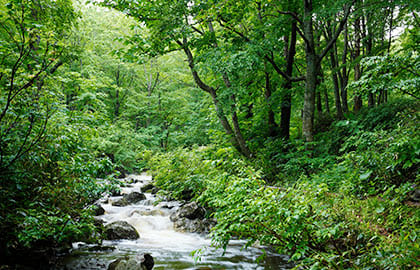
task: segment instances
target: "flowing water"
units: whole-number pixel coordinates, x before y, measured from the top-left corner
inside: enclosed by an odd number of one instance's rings
[[[169,216],[181,205],[177,202],[161,202],[156,205],[157,197],[149,193],[145,193],[147,199],[132,205],[122,207],[112,206],[110,202],[118,200],[121,196],[104,199],[101,204],[105,211],[104,215],[98,216],[107,224],[115,221],[124,220],[134,226],[140,234],[140,238],[136,240],[103,241],[101,247],[79,243],[74,243],[72,253],[64,258],[63,263],[66,269],[106,269],[111,261],[125,256],[132,257],[147,252],[153,256],[155,263],[154,269],[271,269],[291,269],[292,265],[287,262],[287,256],[281,255],[265,250],[261,247],[250,247],[243,249],[245,242],[238,240],[231,241],[225,252],[221,249],[212,249],[210,239],[204,235],[175,231]],[[151,181],[151,177],[146,174],[128,176],[125,180],[135,182],[129,187],[122,188],[122,193],[141,192],[141,187]],[[194,257],[192,253],[200,249],[200,257]],[[261,256],[265,252],[267,256]]]

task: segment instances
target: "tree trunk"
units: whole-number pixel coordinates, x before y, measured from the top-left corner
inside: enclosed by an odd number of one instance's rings
[[[344,30],[344,45],[342,57],[342,69],[341,69],[339,77],[340,81],[341,94],[342,106],[343,112],[348,112],[347,88],[348,83],[348,79],[347,66],[346,67],[347,62],[348,44],[348,28],[346,23]]]
[[[234,138],[236,142],[239,147],[239,152],[245,156],[245,157],[249,158],[252,156],[251,152],[248,147],[242,133],[240,129],[239,121],[237,116],[236,105],[236,99],[234,93],[231,97],[232,104],[231,106],[232,114],[231,118],[233,124]],[[227,88],[231,88],[231,83],[226,73],[223,73],[222,75],[224,83]],[[211,21],[208,22],[209,31],[214,34],[214,30],[213,26]],[[214,41],[212,42],[214,47],[217,48],[218,46],[216,36],[214,35]],[[213,94],[216,94],[215,90]]]
[[[335,105],[337,113],[337,119],[342,120],[340,119],[344,119],[344,116],[341,104],[340,91],[337,74],[336,71],[337,66],[336,64],[334,51],[332,50],[330,53],[330,58],[331,66],[332,70],[333,70],[331,75],[332,77],[334,87],[334,91]]]
[[[323,111],[322,110],[322,102],[321,93],[318,88],[318,91],[316,93],[316,107],[318,114],[318,115],[322,115]]]
[[[233,111],[232,115],[232,119],[235,135],[235,136],[240,148],[240,153],[242,153],[245,157],[249,158],[252,157],[251,151],[249,149],[244,138],[240,129],[237,115],[236,111]]]
[[[210,93],[213,103],[215,107],[216,113],[223,128],[224,128],[225,132],[229,138],[230,141],[235,148],[240,152],[241,152],[241,150],[240,146],[235,137],[235,135],[225,115],[223,110],[220,106],[220,104],[217,98],[217,95],[214,89],[210,92]]]
[[[290,80],[286,80],[283,86],[284,93],[282,99],[281,108],[280,131],[280,136],[284,139],[288,140],[290,136],[290,123],[292,103],[292,97],[291,93],[292,83]],[[291,25],[291,31],[290,42],[288,36],[285,36],[285,47],[284,53],[286,60],[286,70],[285,72],[287,76],[292,77],[293,73],[293,69],[294,59],[296,52],[296,44],[297,28],[297,24],[295,20],[292,20]]]
[[[361,35],[360,20],[361,19],[357,18],[354,24],[356,41],[355,39],[355,51],[353,56],[353,60],[357,60],[360,55],[361,39]],[[354,109],[353,107],[354,112],[358,112],[362,107],[362,99],[360,95],[356,93],[355,92],[354,103]],[[360,64],[358,61],[354,67],[354,81],[358,81],[359,80],[361,76],[361,71]]]
[[[275,117],[274,113],[272,109],[271,98],[272,92],[270,80],[270,74],[266,70],[265,75],[265,97],[268,108],[267,118],[268,122],[268,135],[269,137],[273,137],[277,136],[277,125],[275,121]]]
[[[302,132],[305,142],[312,142],[314,138],[313,136],[314,128],[313,129],[314,121],[315,97],[317,81],[316,77],[318,73],[318,61],[316,53],[313,32],[313,27],[312,0],[304,0],[304,17],[303,26],[304,34],[307,40],[305,43],[306,63],[307,67],[306,70],[305,81],[304,102],[303,106],[302,127]]]
[[[115,99],[116,99],[115,103],[115,107],[114,116],[116,120],[119,116],[120,112],[120,99],[119,95],[120,93],[118,89],[116,91]]]
[[[323,94],[324,92],[325,105],[327,114],[330,115],[330,111],[329,100],[328,93],[326,88],[324,88]]]
[[[368,96],[368,107],[370,107],[370,108],[375,106],[375,97],[373,93],[369,93]]]

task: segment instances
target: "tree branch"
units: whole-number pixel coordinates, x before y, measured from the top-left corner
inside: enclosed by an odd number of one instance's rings
[[[331,39],[329,41],[327,44],[327,45],[318,57],[317,59],[318,65],[321,61],[332,47],[338,38],[340,34],[344,28],[346,22],[350,13],[351,8],[356,1],[357,0],[353,0],[351,4],[345,6],[345,11],[344,16],[341,20],[339,24],[338,28]]]
[[[188,64],[192,73],[194,80],[199,87],[206,92],[210,93],[215,90],[214,89],[214,88],[208,85],[203,82],[195,69],[194,59],[191,51],[188,47],[186,43],[187,43],[185,37],[182,43],[180,40],[176,40],[176,43],[182,48],[185,53],[187,57]]]

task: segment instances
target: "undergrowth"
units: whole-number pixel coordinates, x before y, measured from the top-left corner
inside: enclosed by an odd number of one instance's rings
[[[249,246],[256,242],[273,246],[281,253],[290,254],[292,259],[301,267],[315,269],[418,269],[420,214],[418,199],[413,196],[419,186],[418,167],[419,161],[418,104],[402,100],[373,109],[364,111],[346,120],[333,123],[330,131],[318,134],[310,153],[301,142],[273,142],[263,149],[259,159],[248,161],[238,158],[233,149],[214,146],[196,147],[155,155],[147,152],[142,156],[153,172],[156,184],[162,189],[161,193],[179,199],[189,199],[197,201],[212,211],[212,216],[217,219],[217,224],[212,231],[213,242],[218,246],[225,247],[231,238],[247,238]],[[270,168],[260,167],[265,164],[271,164]],[[275,154],[275,145],[281,146]]]

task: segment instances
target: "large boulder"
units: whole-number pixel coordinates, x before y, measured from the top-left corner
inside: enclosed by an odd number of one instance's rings
[[[205,233],[209,232],[210,228],[214,225],[215,221],[211,219],[204,219],[206,210],[202,207],[193,202],[187,204],[182,206],[170,216],[170,220],[174,223],[174,227],[179,230],[184,231],[200,233]]]
[[[118,222],[113,222],[105,226],[105,235],[107,240],[130,239],[137,239],[140,237],[139,234],[135,228],[131,225],[125,221],[116,221]]]
[[[149,254],[144,254],[139,257],[129,259],[128,257],[120,258],[110,263],[107,269],[110,270],[152,270],[154,266],[154,261],[153,257]]]
[[[187,218],[192,220],[195,219],[200,219],[204,218],[206,212],[204,208],[200,206],[198,206],[196,202],[192,202],[182,206],[174,213],[173,213],[170,218],[172,222],[176,219],[183,218]]]
[[[133,204],[146,199],[146,196],[142,193],[137,192],[133,192],[129,194],[124,194],[122,198],[116,201],[112,202],[112,205],[115,206],[126,206],[130,204]]]
[[[212,219],[199,219],[191,220],[187,218],[180,218],[174,221],[174,228],[179,231],[184,231],[194,233],[209,233],[211,228],[215,225],[215,221]]]

